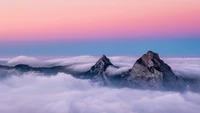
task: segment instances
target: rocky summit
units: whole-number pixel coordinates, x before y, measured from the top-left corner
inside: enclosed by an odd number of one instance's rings
[[[116,74],[117,75],[108,75],[106,72],[107,68],[110,67],[117,69],[120,68],[111,63],[111,62],[104,54],[88,71],[79,73],[77,70],[71,70],[66,66],[41,67],[32,67],[28,65],[22,64],[17,65],[13,67],[7,66],[1,66],[0,64],[0,69],[5,70],[17,70],[21,72],[30,72],[28,71],[40,72],[46,74],[55,74],[61,72],[62,72],[73,75],[74,77],[82,79],[89,79],[95,82],[102,83],[100,84],[105,85],[117,87],[122,87],[137,88],[141,89],[166,90],[177,90],[182,91],[186,89],[190,89],[194,91],[200,91],[199,86],[199,82],[200,80],[184,78],[175,75],[170,66],[166,64],[163,60],[161,60],[158,54],[151,51],[148,51],[146,54],[142,55],[128,71]]]
[[[151,51],[148,51],[148,52],[138,59],[130,70],[127,71],[120,74],[121,75],[116,75],[111,77],[105,74],[106,69],[110,66],[117,68],[119,68],[112,64],[108,58],[104,55],[97,61],[95,65],[91,67],[91,69],[85,74],[90,76],[88,77],[94,81],[96,81],[100,82],[105,85],[113,85],[114,82],[114,86],[127,87],[133,88],[150,89],[160,89],[175,90],[180,89],[184,86],[184,82],[182,78],[175,75],[169,65],[168,65],[162,60],[160,58],[158,54]]]
[[[89,78],[96,82],[100,82],[105,85],[107,85],[111,84],[111,82],[105,72],[106,70],[109,66],[117,68],[117,66],[114,66],[110,61],[104,54],[91,68],[87,73],[86,71],[86,75],[90,77]]]
[[[158,54],[151,51],[149,51],[136,61],[132,68],[128,72],[124,72],[120,75],[123,79],[121,83],[123,85],[129,87],[135,88],[152,89],[164,89],[162,88],[173,90],[179,89],[182,87],[183,79],[175,75],[170,67],[162,60],[160,58]]]
[[[95,65],[91,67],[90,72],[91,73],[95,75],[100,75],[104,73],[108,66],[113,66],[114,68],[114,66],[110,61],[104,54],[96,63]]]

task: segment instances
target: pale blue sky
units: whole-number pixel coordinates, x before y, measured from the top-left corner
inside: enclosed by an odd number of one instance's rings
[[[200,56],[200,39],[198,38],[190,38],[180,39],[176,38],[178,39],[151,39],[145,40],[147,39],[136,40],[132,39],[126,40],[119,39],[121,40],[100,40],[90,41],[80,42],[76,41],[72,42],[58,42],[60,41],[55,42],[51,42],[47,43],[43,42],[34,43],[12,44],[4,44],[0,43],[0,55],[2,56],[9,55],[13,56],[22,55],[34,55],[49,56],[70,55],[99,55],[103,54],[114,55],[140,55],[144,53],[149,50],[151,50],[160,54],[168,56]]]

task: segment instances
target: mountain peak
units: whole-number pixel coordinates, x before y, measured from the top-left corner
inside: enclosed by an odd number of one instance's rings
[[[176,79],[178,78],[173,72],[171,68],[165,62],[160,59],[158,54],[153,52],[154,51],[149,51],[143,55],[135,63],[130,71],[121,75],[122,76],[125,78],[126,83],[127,83],[132,87],[138,87],[147,88],[158,89],[162,88],[162,87],[175,89],[175,88],[179,87],[179,81],[181,81],[181,79]]]
[[[153,52],[154,51],[150,51],[150,50],[144,55],[149,59],[155,59],[153,58],[157,59],[160,59],[158,54]]]
[[[110,82],[107,77],[105,73],[106,69],[110,66],[115,67],[110,61],[109,58],[107,58],[104,54],[95,64],[95,66],[94,64],[88,72],[85,72],[91,76],[88,77],[93,79],[93,81],[96,81],[103,82],[104,85],[109,84],[110,84]]]
[[[104,55],[103,53],[102,58],[107,58],[105,54]]]
[[[153,52],[154,51],[149,51],[140,58],[136,61],[136,63],[141,64],[146,67],[150,68],[151,67],[159,67],[161,66],[159,65],[164,63],[160,58],[158,54]]]
[[[105,65],[114,65],[110,62],[109,58],[108,58],[104,55],[97,61],[96,65],[98,63],[103,63]]]
[[[89,73],[91,73],[93,75],[100,75],[104,74],[104,73],[109,66],[111,66],[116,67],[110,62],[109,58],[108,58],[104,55],[94,64],[96,65],[93,65],[89,71]]]
[[[91,71],[95,73],[95,74],[100,73],[102,74],[107,68],[109,66],[113,66],[113,65],[108,58],[104,55],[94,64],[96,65],[92,66]]]

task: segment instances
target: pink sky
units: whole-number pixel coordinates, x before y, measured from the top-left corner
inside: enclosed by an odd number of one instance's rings
[[[106,36],[109,37],[121,35],[122,36],[140,36],[173,35],[177,35],[186,34],[190,35],[195,34],[200,35],[200,0],[6,0],[4,1],[0,1],[0,41],[19,40],[23,41],[30,40],[49,40],[59,40],[58,37],[65,38],[63,39],[69,40],[75,37],[82,38],[89,37],[91,38],[97,36],[102,37]]]

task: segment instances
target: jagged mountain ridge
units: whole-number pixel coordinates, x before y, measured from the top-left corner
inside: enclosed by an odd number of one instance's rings
[[[108,58],[104,55],[94,64],[96,65],[93,65],[89,71],[89,73],[96,75],[99,75],[104,73],[109,66],[117,68],[119,67],[113,65]]]
[[[0,69],[15,69],[21,72],[26,72],[33,71],[50,74],[54,74],[57,73],[62,72],[73,75],[74,77],[84,79],[90,79],[95,82],[99,82],[104,85],[110,86],[121,87],[137,88],[146,89],[153,89],[158,90],[156,89],[178,90],[182,90],[186,89],[186,86],[192,84],[192,89],[196,89],[193,87],[195,86],[194,81],[196,82],[196,80],[189,80],[186,78],[182,78],[175,75],[170,66],[166,64],[163,60],[161,60],[158,54],[151,51],[148,51],[148,52],[140,57],[135,63],[132,68],[127,71],[117,75],[111,76],[109,76],[106,72],[107,67],[120,68],[111,63],[111,61],[104,54],[87,72],[81,73],[79,73],[73,72],[67,69],[67,66],[63,66],[43,67],[32,67],[28,65],[23,64],[19,64],[13,67],[5,66],[0,66]]]
[[[123,80],[122,84],[123,84],[129,87],[138,87],[148,89],[160,89],[165,88],[176,89],[180,89],[183,82],[182,78],[175,75],[172,70],[170,66],[166,64],[163,60],[161,60],[158,54],[151,51],[148,51],[148,52],[138,59],[133,66],[132,69],[127,72],[122,73]]]
[[[87,78],[89,78],[96,82],[100,82],[105,85],[110,85],[111,83],[111,81],[110,81],[108,76],[107,76],[105,72],[108,67],[110,66],[116,68],[120,68],[112,64],[108,58],[104,55],[95,63],[96,64],[92,66],[90,70],[83,74],[87,76]]]

